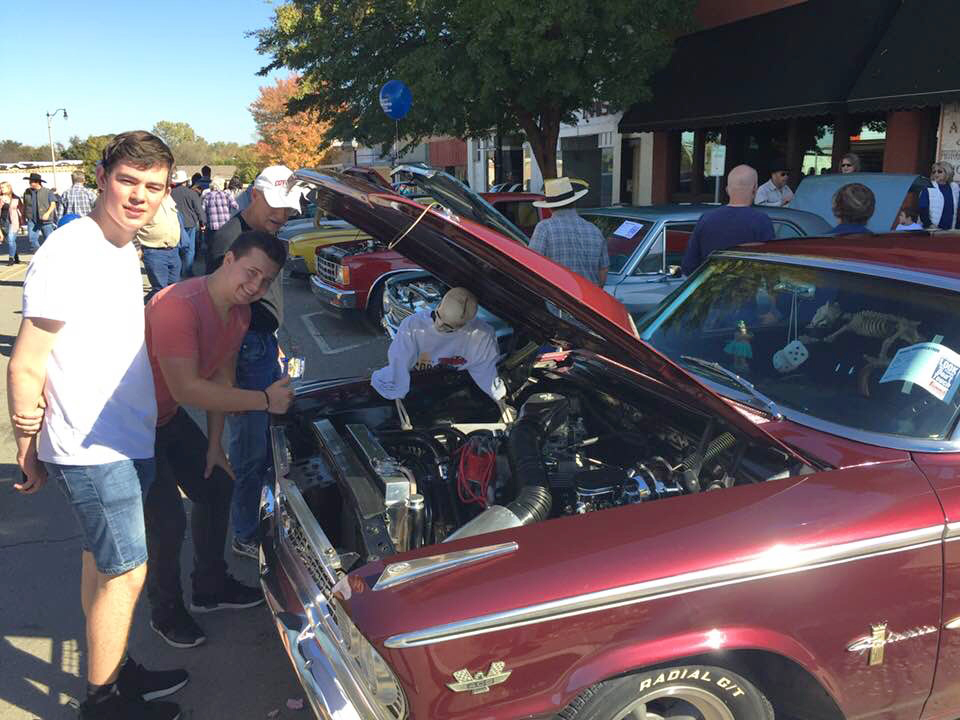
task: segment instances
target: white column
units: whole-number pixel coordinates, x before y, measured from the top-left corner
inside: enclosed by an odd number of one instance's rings
[[[634,191],[633,204],[638,205],[648,205],[652,203],[653,160],[654,134],[650,132],[641,133],[639,145],[634,147]]]

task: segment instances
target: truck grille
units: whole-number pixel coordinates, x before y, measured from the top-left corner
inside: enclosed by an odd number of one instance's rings
[[[316,258],[317,274],[322,281],[331,283],[338,284],[338,271],[340,264],[318,255]]]
[[[396,327],[407,317],[413,314],[413,309],[405,305],[395,302],[391,299],[389,306],[388,312],[390,324]]]

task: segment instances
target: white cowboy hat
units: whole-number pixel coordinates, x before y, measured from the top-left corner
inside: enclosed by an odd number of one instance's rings
[[[186,172],[182,170],[177,170],[173,175],[171,179],[171,184],[176,185],[186,183],[188,179]]]
[[[574,202],[588,193],[589,189],[581,180],[576,183],[583,188],[575,191],[572,180],[566,176],[554,179],[546,179],[544,185],[544,191],[545,199],[541,201],[533,201],[534,207],[551,208],[564,206]]]

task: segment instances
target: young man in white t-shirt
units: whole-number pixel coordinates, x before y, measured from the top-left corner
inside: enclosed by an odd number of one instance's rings
[[[15,487],[23,493],[37,492],[49,476],[57,480],[81,526],[83,541],[81,592],[88,646],[87,695],[80,708],[81,719],[175,720],[181,714],[175,702],[151,702],[181,689],[188,679],[185,671],[149,672],[125,654],[134,609],[146,575],[146,547],[142,500],[154,475],[154,442],[157,411],[151,369],[145,344],[143,298],[139,259],[132,241],[137,230],[150,221],[166,194],[173,157],[165,144],[151,133],[136,131],[119,134],[105,147],[96,175],[101,194],[92,213],[53,232],[33,258],[24,282],[23,317],[8,369],[8,404],[14,426],[18,461],[25,479]],[[38,435],[30,419],[45,405]]]

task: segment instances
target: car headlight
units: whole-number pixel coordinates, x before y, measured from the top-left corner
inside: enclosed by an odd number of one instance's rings
[[[362,635],[338,600],[334,599],[331,604],[334,617],[340,632],[342,644],[346,655],[352,662],[357,675],[369,694],[384,710],[388,717],[400,719],[407,717],[407,705],[405,697],[393,672],[369,641]]]
[[[350,268],[347,266],[341,264],[337,266],[336,271],[337,282],[341,285],[346,286],[350,284]]]

